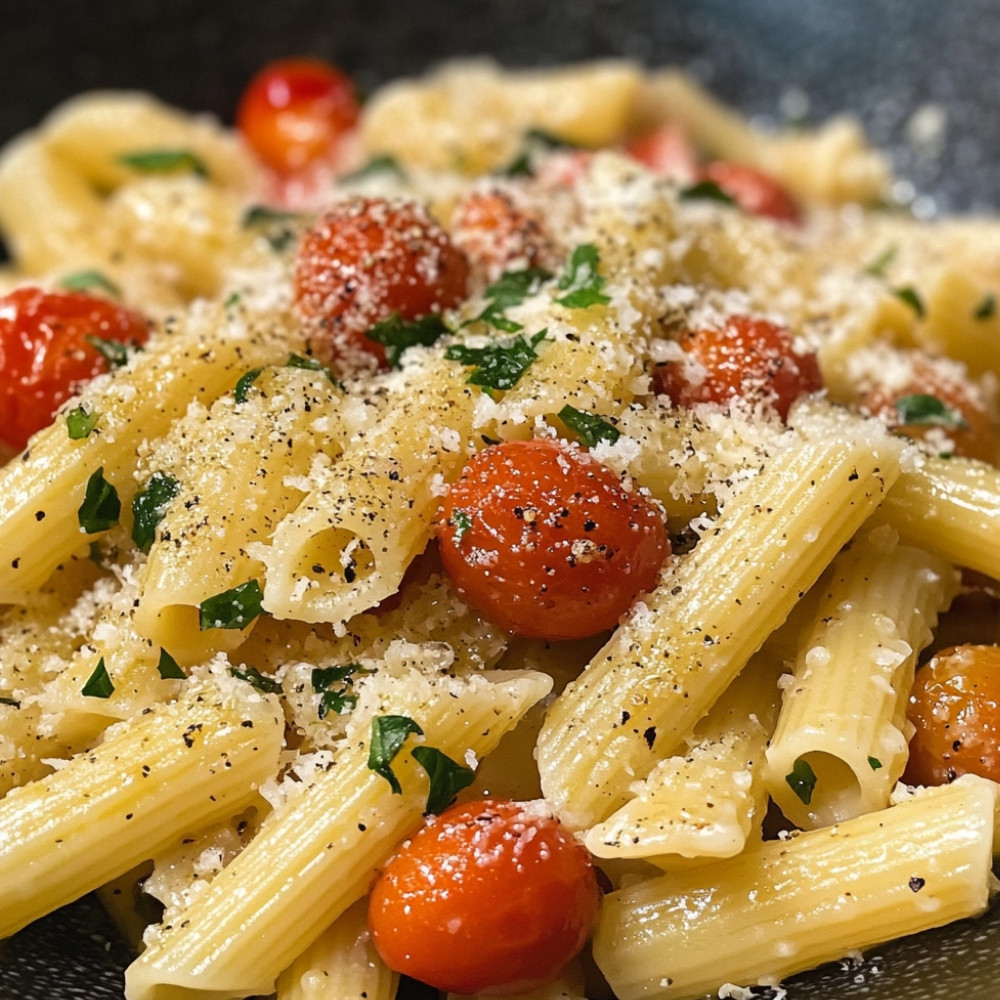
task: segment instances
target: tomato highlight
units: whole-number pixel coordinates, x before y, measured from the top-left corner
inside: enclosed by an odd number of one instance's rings
[[[701,179],[713,182],[726,194],[730,196],[742,210],[748,214],[772,219],[785,224],[797,225],[802,222],[801,210],[798,204],[779,182],[767,174],[751,166],[725,161],[714,161],[705,165],[700,172]]]

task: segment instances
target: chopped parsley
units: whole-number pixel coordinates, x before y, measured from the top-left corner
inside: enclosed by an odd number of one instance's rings
[[[273,250],[279,252],[287,248],[295,237],[295,226],[302,218],[300,214],[259,205],[255,205],[248,208],[244,213],[241,220],[241,226],[246,229],[259,229]]]
[[[251,387],[264,369],[259,367],[248,371],[239,378],[234,388],[234,398],[236,403],[239,404],[246,402]]]
[[[379,154],[373,156],[364,164],[356,170],[343,175],[338,178],[339,183],[350,183],[355,182],[383,174],[392,173],[402,180],[406,178],[405,172],[395,157],[389,154]]]
[[[331,369],[315,358],[307,357],[292,353],[290,354],[285,363],[285,367],[290,367],[321,372],[326,375],[329,381],[340,388],[344,388],[335,378]]]
[[[681,188],[678,193],[678,197],[682,200],[710,200],[733,206],[737,204],[734,198],[720,187],[716,182],[709,180],[703,180],[692,185]]]
[[[451,345],[444,356],[449,360],[455,360],[465,365],[474,367],[467,379],[467,383],[495,390],[505,390],[513,387],[537,356],[535,347],[547,337],[547,328],[533,335],[528,342],[521,336],[505,342],[492,344],[485,347],[475,348],[462,345]]]
[[[81,693],[85,696],[107,699],[112,695],[115,689],[105,665],[104,657],[101,657],[91,675],[84,685]]]
[[[996,310],[996,297],[991,293],[986,293],[983,298],[973,313],[974,319],[982,321],[992,318],[995,314]]]
[[[163,471],[156,471],[150,477],[144,487],[137,492],[132,502],[133,527],[131,536],[133,541],[142,552],[147,554],[155,538],[156,529],[163,517],[170,501],[180,494],[180,482]]]
[[[817,781],[817,777],[808,762],[801,757],[796,759],[791,772],[785,776],[785,780],[799,799],[806,805],[810,804]]]
[[[138,345],[130,345],[111,339],[107,339],[88,334],[83,339],[97,350],[109,363],[112,368],[120,367],[126,364],[128,360],[130,346],[138,349]]]
[[[157,669],[160,677],[165,680],[170,679],[185,679],[186,675],[171,655],[166,650],[161,648]]]
[[[873,756],[868,756],[867,759],[869,765],[873,771],[883,768],[882,762],[877,758]]]
[[[567,404],[557,414],[560,420],[571,430],[575,432],[582,444],[590,449],[602,441],[613,444],[620,438],[620,431],[600,415],[579,410]]]
[[[59,282],[59,286],[69,291],[87,292],[93,289],[98,289],[116,297],[122,295],[119,287],[99,271],[95,270],[81,270],[63,276]]]
[[[431,346],[442,336],[450,332],[438,314],[431,313],[414,320],[403,320],[398,311],[366,330],[365,336],[385,347],[386,358],[391,368],[399,368],[402,355],[407,348],[414,346]]]
[[[895,401],[895,407],[904,425],[932,425],[945,427],[951,429],[963,429],[969,426],[961,413],[950,407],[937,397],[929,394],[910,394],[901,397]]]
[[[107,530],[117,523],[121,512],[121,504],[116,488],[104,478],[103,467],[99,467],[88,479],[84,500],[78,510],[78,521],[82,531],[89,534]]]
[[[331,712],[340,715],[349,713],[357,704],[358,696],[349,689],[353,687],[354,676],[374,674],[374,670],[363,667],[355,662],[342,666],[312,669],[311,679],[313,690],[320,695],[318,710],[318,718],[323,719]]]
[[[923,318],[926,313],[924,302],[918,292],[911,286],[905,286],[893,290],[893,294],[911,308],[919,318]]]
[[[522,148],[510,162],[495,172],[499,175],[509,177],[534,176],[534,157],[541,153],[582,148],[580,146],[543,129],[531,128],[524,132]]]
[[[282,690],[281,683],[269,676],[264,674],[258,669],[254,667],[247,667],[243,669],[230,667],[229,672],[231,676],[249,683],[257,690],[263,693],[281,694]]]
[[[467,532],[472,526],[472,518],[470,514],[463,510],[455,508],[453,511],[449,522],[455,527],[455,532],[453,538],[454,543],[458,544]]]
[[[557,288],[567,293],[554,301],[569,308],[587,308],[591,306],[610,302],[610,298],[600,291],[606,280],[598,273],[599,261],[599,251],[594,244],[582,244],[573,250],[567,267],[557,283]]]
[[[402,794],[402,788],[391,767],[392,762],[410,734],[423,735],[423,730],[412,718],[400,715],[375,716],[372,721],[371,742],[368,763],[368,768],[380,775],[389,783],[393,794]]]
[[[96,411],[89,413],[80,405],[66,413],[66,422],[68,435],[71,440],[81,440],[87,438],[94,429],[100,416]]]
[[[124,154],[118,157],[118,162],[138,172],[151,174],[184,172],[191,173],[204,178],[208,178],[208,171],[204,161],[191,151],[182,149],[153,149]]]
[[[552,278],[552,274],[542,268],[529,268],[521,270],[506,272],[493,284],[486,289],[483,296],[490,301],[485,310],[476,318],[506,332],[514,333],[522,330],[522,324],[507,318],[504,313],[507,308],[521,304],[527,296],[536,292],[541,283]]]
[[[199,629],[204,630],[213,628],[242,629],[246,627],[262,613],[263,594],[259,582],[254,578],[231,589],[206,599],[199,606]]]
[[[428,774],[430,785],[425,809],[427,813],[439,813],[450,804],[459,791],[467,787],[473,782],[475,775],[472,769],[458,763],[436,748],[428,746],[416,746],[412,752],[412,756]]]
[[[869,264],[863,269],[863,273],[873,277],[883,277],[888,268],[898,255],[898,247],[892,245],[885,250]]]

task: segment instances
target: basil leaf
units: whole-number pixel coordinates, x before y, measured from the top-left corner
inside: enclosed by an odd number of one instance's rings
[[[427,813],[439,813],[450,804],[459,791],[467,787],[473,782],[475,775],[473,770],[458,763],[436,748],[428,746],[416,746],[412,752],[412,756],[428,774],[430,785],[425,809]]]
[[[733,206],[737,204],[734,198],[720,187],[716,182],[709,180],[704,180],[680,189],[677,196],[682,200],[710,200]]]
[[[186,675],[171,655],[165,650],[161,648],[158,666],[158,670],[159,676],[163,679],[185,679]]]
[[[890,246],[863,269],[863,273],[873,277],[883,277],[890,264],[894,261],[898,254],[898,247],[894,246]]]
[[[72,440],[81,440],[87,438],[94,429],[100,416],[97,412],[89,413],[81,405],[66,413],[66,420],[68,436]]]
[[[466,533],[472,526],[472,516],[465,511],[455,508],[451,514],[450,523],[456,528],[453,538],[455,544],[459,543]]]
[[[132,502],[133,526],[131,536],[133,541],[142,552],[148,553],[155,538],[156,529],[163,517],[170,501],[180,494],[180,483],[173,477],[162,471],[157,471],[152,474],[144,487],[137,492]]]
[[[915,289],[910,286],[906,286],[897,289],[893,289],[893,294],[902,301],[911,307],[919,318],[923,318],[926,312],[924,304],[922,299]]]
[[[335,378],[330,368],[315,358],[301,356],[293,353],[289,355],[285,363],[285,367],[290,367],[321,372],[325,374],[331,383],[340,388],[344,388]]]
[[[423,731],[417,723],[407,716],[395,715],[373,717],[368,768],[385,778],[390,785],[393,794],[402,794],[402,789],[390,765],[410,734],[422,735]]]
[[[547,330],[543,329],[532,336],[530,343],[520,336],[508,342],[493,344],[480,348],[473,348],[462,345],[451,345],[444,355],[449,360],[456,360],[465,365],[475,366],[467,379],[467,383],[495,390],[505,390],[515,385],[530,365],[538,356],[534,348],[546,338]]]
[[[100,272],[96,270],[84,270],[68,274],[62,277],[59,282],[59,286],[69,291],[87,292],[92,289],[99,289],[115,297],[120,297],[121,293],[120,288]]]
[[[883,766],[882,762],[877,758],[873,756],[868,756],[867,759],[869,765],[873,771],[876,770],[881,769]]]
[[[338,178],[339,183],[352,183],[381,174],[392,173],[402,180],[406,178],[406,174],[396,158],[389,154],[379,154],[372,157],[361,167]]]
[[[353,686],[353,677],[360,675],[370,675],[376,672],[353,662],[343,666],[324,668],[314,668],[311,677],[313,690],[321,695],[318,707],[318,717],[323,720],[331,711],[339,715],[353,710],[357,703],[359,697],[348,689]],[[339,688],[331,686],[344,682]]]
[[[213,628],[236,629],[243,629],[261,614],[263,596],[259,581],[252,579],[231,589],[206,599],[199,606],[199,629],[204,630]]]
[[[202,177],[208,178],[208,170],[203,161],[191,151],[182,149],[153,149],[123,154],[116,158],[118,162],[138,172],[151,174],[160,173],[190,172]]]
[[[486,289],[484,295],[490,302],[484,311],[472,321],[480,320],[506,332],[516,332],[522,329],[522,325],[504,316],[505,309],[521,304],[527,296],[536,292],[541,284],[554,276],[542,268],[528,268],[522,270],[506,272],[493,284]]]
[[[367,330],[364,336],[386,347],[386,359],[392,368],[400,368],[400,360],[406,349],[413,346],[431,346],[442,336],[450,332],[448,328],[437,314],[432,313],[415,320],[406,321],[396,312]]]
[[[84,696],[101,698],[105,699],[109,698],[115,689],[105,665],[104,657],[100,657],[95,669],[83,687],[81,692]]]
[[[129,345],[112,339],[100,338],[86,333],[84,340],[97,350],[109,363],[112,368],[121,367],[127,363],[129,356]],[[131,345],[138,348],[138,345]]]
[[[806,805],[810,803],[817,780],[816,775],[807,761],[800,757],[796,759],[791,772],[785,776],[785,780],[800,800]]]
[[[948,406],[936,396],[925,394],[911,394],[903,396],[896,400],[894,405],[904,425],[929,425],[940,426],[952,429],[964,429],[969,426],[961,413]]]
[[[603,441],[613,444],[620,438],[620,431],[600,415],[579,410],[567,404],[557,414],[559,418],[570,429],[575,432],[581,443],[590,448]]]
[[[257,690],[263,693],[281,694],[282,690],[280,682],[264,674],[255,667],[247,667],[245,670],[230,666],[229,672],[231,676],[249,683]]]
[[[973,317],[977,320],[983,321],[991,318],[995,315],[996,309],[996,297],[991,293],[986,293],[982,300],[973,313]]]
[[[246,402],[250,389],[253,384],[263,371],[263,368],[256,368],[248,371],[239,378],[234,388],[234,398],[236,403],[239,404]]]
[[[594,244],[584,244],[575,248],[571,255],[568,267],[557,283],[557,287],[568,294],[555,299],[556,302],[569,308],[585,308],[597,304],[604,304],[610,302],[610,298],[599,291],[606,281],[598,272],[599,252]]]
[[[83,532],[90,534],[107,530],[117,523],[121,512],[121,504],[116,488],[103,477],[103,467],[99,467],[88,479],[84,500],[78,510],[78,522]]]

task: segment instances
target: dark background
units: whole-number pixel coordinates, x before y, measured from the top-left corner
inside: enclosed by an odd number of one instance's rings
[[[599,56],[628,55],[652,65],[672,63],[688,68],[720,97],[752,114],[780,121],[783,100],[793,88],[808,97],[809,120],[816,122],[846,108],[857,111],[875,142],[890,149],[899,173],[942,210],[1000,209],[1000,70],[1000,2],[977,0],[558,0],[478,2],[474,0],[281,0],[265,3],[198,0],[0,0],[0,142],[31,126],[60,101],[87,88],[144,88],[183,108],[212,111],[230,123],[243,84],[265,61],[292,54],[321,54],[353,74],[364,90],[397,75],[414,74],[447,56],[488,54],[509,65],[544,65]],[[1000,970],[1000,909],[987,918],[871,952],[861,969],[832,967],[789,983],[788,1000],[901,1000],[996,1000]],[[121,967],[128,957],[94,905],[86,902],[43,921],[0,946],[0,1000],[122,1000]],[[914,110],[931,101],[947,109],[946,143],[938,156],[921,156],[907,138],[906,125]]]

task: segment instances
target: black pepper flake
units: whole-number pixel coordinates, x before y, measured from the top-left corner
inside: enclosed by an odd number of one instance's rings
[[[656,737],[656,726],[651,726],[644,731],[643,738],[650,750],[652,750]]]
[[[848,479],[851,482],[858,480],[860,478],[856,467],[849,476]]]
[[[911,891],[915,893],[919,892],[925,885],[925,879],[916,876],[910,878],[908,884]]]
[[[44,510],[39,510],[35,512],[35,520],[39,522],[45,519],[46,514]]]
[[[625,726],[631,718],[630,712],[622,710],[621,725]]]

